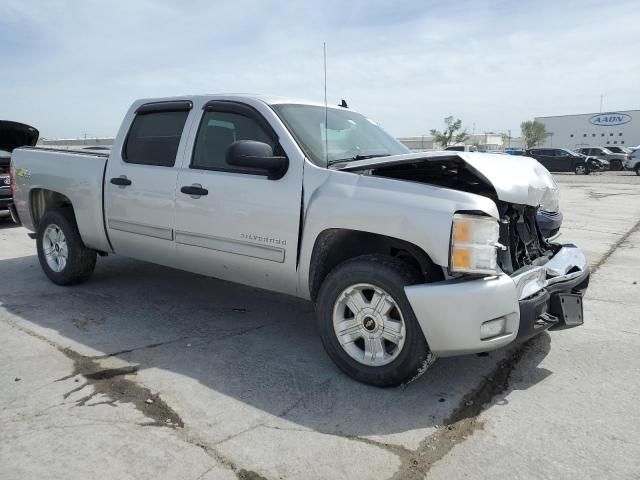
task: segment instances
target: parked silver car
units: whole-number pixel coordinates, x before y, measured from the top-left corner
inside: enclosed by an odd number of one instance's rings
[[[594,157],[608,161],[610,165],[610,170],[624,170],[624,163],[627,157],[627,154],[621,153],[615,153],[604,147],[584,147],[576,150],[577,152],[587,156]]]
[[[637,149],[632,150],[630,154],[628,155],[626,160],[624,164],[625,169],[635,171],[636,175],[640,176],[640,148],[635,148]]]

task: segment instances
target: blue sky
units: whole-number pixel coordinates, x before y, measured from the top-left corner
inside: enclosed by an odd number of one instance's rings
[[[45,138],[114,135],[128,105],[136,98],[194,93],[249,92],[323,99],[322,41],[328,42],[328,97],[333,104],[345,97],[351,107],[378,121],[394,135],[419,135],[440,127],[448,114],[461,118],[469,131],[519,131],[520,122],[535,116],[599,111],[600,95],[604,94],[604,110],[640,109],[640,7],[637,1],[463,1],[450,4],[440,1],[326,0],[322,2],[238,0],[233,1],[95,0],[0,0],[0,118],[22,121],[38,127]]]

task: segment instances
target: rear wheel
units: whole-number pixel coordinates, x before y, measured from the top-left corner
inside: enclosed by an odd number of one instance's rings
[[[330,357],[343,372],[359,381],[378,386],[395,386],[413,379],[420,373],[432,358],[424,336],[405,294],[403,287],[421,282],[421,274],[408,263],[397,258],[380,255],[366,255],[346,261],[335,268],[324,281],[320,289],[316,304],[320,335],[325,349]]]
[[[577,164],[575,168],[575,174],[580,175],[585,175],[589,173],[589,171],[586,165],[584,164]]]
[[[636,175],[640,176],[640,163],[635,167],[635,171]]]
[[[51,281],[59,285],[70,285],[80,283],[87,280],[94,271],[96,260],[96,251],[85,247],[80,236],[71,209],[60,209],[47,212],[40,222],[37,233],[37,249],[39,261],[44,272]]]

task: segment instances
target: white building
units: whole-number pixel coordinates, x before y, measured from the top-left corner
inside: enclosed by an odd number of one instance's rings
[[[625,111],[542,117],[538,117],[534,119],[545,124],[548,139],[540,146],[567,148],[572,149],[589,146],[636,146],[640,144],[640,110],[629,110]]]

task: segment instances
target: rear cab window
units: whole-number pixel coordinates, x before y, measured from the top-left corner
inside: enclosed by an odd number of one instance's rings
[[[191,106],[191,102],[167,102],[163,104],[152,104],[144,105],[138,109],[127,136],[122,153],[122,158],[124,162],[128,163],[169,167],[174,167],[180,141]]]

